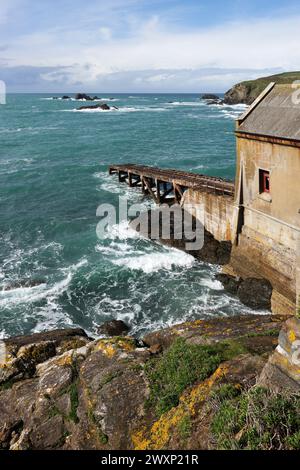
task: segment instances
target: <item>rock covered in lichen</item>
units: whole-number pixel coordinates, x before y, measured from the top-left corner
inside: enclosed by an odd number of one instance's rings
[[[121,336],[96,339],[91,339],[81,330],[62,330],[6,340],[8,354],[5,362],[0,369],[0,448],[13,450],[40,449],[161,449],[206,448],[212,445],[209,439],[208,427],[212,414],[206,407],[211,391],[220,384],[229,383],[243,388],[253,384],[277,343],[276,337],[282,324],[281,317],[261,316],[246,316],[209,320],[200,320],[183,324],[145,336],[143,343],[131,337]],[[224,341],[230,342],[230,361],[217,352],[212,366],[198,380],[195,376],[178,395],[178,400],[159,416],[151,400],[156,386],[148,371],[160,367],[161,361],[168,367],[168,358],[164,355],[179,340],[184,341],[183,350],[211,347],[221,351]],[[177,367],[183,367],[180,359]],[[166,380],[163,373],[160,380]]]

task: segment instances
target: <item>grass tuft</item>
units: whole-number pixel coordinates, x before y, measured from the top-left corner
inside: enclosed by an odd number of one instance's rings
[[[238,342],[230,341],[219,343],[212,345],[199,345],[189,344],[179,337],[163,355],[158,358],[152,358],[146,363],[145,370],[147,376],[150,384],[150,396],[147,403],[149,407],[153,407],[159,417],[173,407],[178,405],[179,398],[185,388],[191,385],[197,381],[203,381],[212,374],[217,369],[221,362],[225,361],[245,352],[245,350]]]
[[[263,388],[255,387],[236,396],[228,389],[222,391],[219,397],[219,406],[211,425],[211,430],[216,440],[218,449],[233,450],[239,449],[252,450],[280,450],[285,449],[300,450],[300,395],[288,396],[280,394],[275,394]]]

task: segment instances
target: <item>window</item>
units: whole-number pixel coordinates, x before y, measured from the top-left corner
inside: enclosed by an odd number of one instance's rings
[[[259,191],[261,194],[264,193],[270,193],[270,172],[265,170],[261,170],[260,168],[259,173]]]

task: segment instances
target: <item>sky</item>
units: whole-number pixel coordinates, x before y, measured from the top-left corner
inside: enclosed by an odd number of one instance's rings
[[[300,17],[299,0],[161,0],[0,0],[0,79],[6,83],[8,92],[62,92],[163,93],[173,93],[224,92],[234,84],[241,81],[280,72],[300,70]]]

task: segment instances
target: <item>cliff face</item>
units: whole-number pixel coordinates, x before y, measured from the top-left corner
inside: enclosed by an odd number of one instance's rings
[[[292,83],[295,81],[300,80],[300,72],[290,72],[257,79],[258,80],[247,81],[237,84],[226,93],[224,99],[224,103],[231,105],[240,104],[244,104],[251,105],[260,94],[268,85],[271,81],[272,82],[283,84]]]
[[[91,339],[81,330],[64,330],[5,340],[6,358],[0,366],[0,449],[108,449],[206,449],[224,447],[222,439],[223,426],[218,427],[218,419],[222,421],[222,406],[224,399],[241,401],[248,398],[242,394],[254,385],[264,366],[277,344],[277,337],[282,324],[282,318],[274,316],[246,316],[190,322],[147,335],[142,342],[130,337],[116,337]],[[232,448],[246,448],[243,422],[240,438],[233,437]]]

